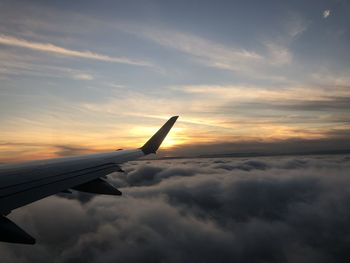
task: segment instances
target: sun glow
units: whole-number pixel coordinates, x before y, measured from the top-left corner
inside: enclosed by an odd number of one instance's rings
[[[177,140],[176,139],[176,138],[170,135],[168,135],[164,140],[162,143],[161,147],[166,149],[171,148],[176,145],[181,144],[181,142]]]
[[[183,133],[183,128],[175,127],[173,127],[162,143],[160,148],[167,149],[168,149],[173,147],[177,145],[184,144],[188,139],[187,137],[183,136],[184,132]],[[159,128],[160,127],[138,127],[133,129],[129,132],[134,136],[139,137],[138,141],[139,141],[137,145],[141,145],[147,141]]]

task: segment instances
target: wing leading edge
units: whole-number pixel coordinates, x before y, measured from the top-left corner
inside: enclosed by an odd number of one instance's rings
[[[0,165],[0,241],[16,243],[31,244],[35,244],[35,239],[29,235],[8,219],[5,216],[15,209],[48,196],[70,189],[93,193],[115,195],[121,195],[120,191],[101,178],[113,172],[123,172],[119,165],[125,162],[138,159],[143,156],[156,152],[179,116],[174,116],[167,121],[141,148],[133,150],[120,150],[112,152],[81,156],[75,157],[55,159],[8,165]]]

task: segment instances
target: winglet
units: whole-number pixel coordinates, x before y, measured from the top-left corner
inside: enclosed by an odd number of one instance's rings
[[[152,153],[156,153],[156,152],[160,146],[164,139],[167,135],[171,128],[172,128],[178,117],[179,116],[173,116],[144,144],[141,148],[141,149],[145,155]]]

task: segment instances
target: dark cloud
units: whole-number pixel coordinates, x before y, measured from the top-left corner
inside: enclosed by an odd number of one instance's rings
[[[350,108],[350,97],[340,97],[330,96],[325,100],[314,100],[310,101],[310,100],[298,103],[298,102],[289,105],[285,105],[286,110],[287,109],[293,110],[312,111],[338,111],[349,110]]]
[[[161,155],[165,156],[208,157],[223,157],[266,156],[272,155],[319,154],[350,153],[350,138],[348,129],[338,130],[334,129],[329,131],[326,135],[327,138],[323,139],[289,139],[269,142],[261,141],[227,142],[223,143],[183,145],[180,147],[176,147],[169,150],[165,150],[161,151]]]
[[[150,160],[160,158],[207,157],[247,157],[276,155],[335,154],[350,154],[350,133],[348,129],[344,128],[340,129],[335,126],[326,132],[324,139],[290,139],[267,142],[258,140],[203,144],[186,144],[166,150],[166,149],[159,151],[158,156],[146,156]],[[17,150],[6,152],[6,155],[0,157],[0,163],[17,162],[21,157],[25,159],[40,159],[40,152],[45,150],[51,153],[57,157],[63,157],[97,153],[95,149],[77,145],[41,144],[0,142],[0,146],[16,146]],[[157,173],[151,169],[158,169],[147,167],[145,169],[150,171],[137,171],[136,178],[131,175],[129,180],[139,180],[137,174],[142,173],[143,176],[141,181],[159,181],[163,176],[167,176],[163,174],[156,176]],[[186,168],[186,171],[177,171],[180,173],[194,173]],[[133,181],[135,185],[142,182]],[[246,165],[247,170],[252,165]],[[154,177],[152,180],[147,177]]]
[[[253,114],[261,116],[261,111],[269,111],[273,110],[284,111],[291,111],[295,112],[302,111],[314,111],[319,112],[326,111],[328,114],[333,111],[338,112],[343,112],[350,109],[350,97],[344,96],[328,96],[321,100],[314,99],[312,100],[305,98],[305,100],[299,99],[272,100],[268,100],[264,102],[251,102],[231,103],[223,106],[223,110],[228,111],[226,110],[238,112],[236,110],[248,110],[247,115],[252,114],[250,110],[254,109]],[[305,114],[302,116],[300,116],[300,120],[305,119]]]
[[[180,176],[190,176],[194,175],[196,171],[187,166],[182,168],[173,167],[166,169],[162,167],[151,165],[143,165],[137,168],[139,169],[132,170],[125,176],[122,174],[118,179],[124,179],[125,183],[129,186],[144,186],[156,184],[160,182],[164,179],[171,177]]]
[[[0,147],[10,148],[4,152],[0,157],[0,162],[8,163],[11,162],[17,162],[25,160],[42,159],[43,157],[41,156],[42,152],[50,153],[57,158],[71,156],[79,155],[96,153],[98,150],[79,145],[65,145],[61,144],[39,143],[13,142],[0,142]]]
[[[54,147],[58,150],[54,153],[59,157],[64,157],[68,156],[81,155],[91,153],[94,151],[85,147],[76,146],[62,145],[55,145],[52,147]]]
[[[129,174],[118,173],[110,175],[109,180],[122,188],[123,197],[93,196],[83,202],[79,202],[80,197],[74,194],[69,199],[61,197],[51,197],[14,211],[9,217],[38,238],[38,244],[33,247],[0,243],[1,262],[206,262],[349,262],[350,258],[348,247],[350,236],[350,191],[350,180],[348,176],[350,168],[350,156],[280,157],[197,159],[129,162],[123,167]]]

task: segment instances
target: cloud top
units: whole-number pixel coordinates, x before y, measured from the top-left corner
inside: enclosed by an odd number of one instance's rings
[[[117,259],[121,262],[309,262],[347,262],[350,257],[347,242],[350,231],[348,222],[349,214],[349,156],[316,156],[312,157],[301,157],[194,159],[131,162],[123,166],[129,175],[113,174],[109,179],[125,193],[121,198],[80,194],[66,195],[69,199],[61,197],[51,197],[18,210],[11,214],[12,219],[38,238],[38,246],[27,248],[0,243],[0,254],[5,262],[47,262],[47,258],[55,258],[56,262],[113,262]]]

